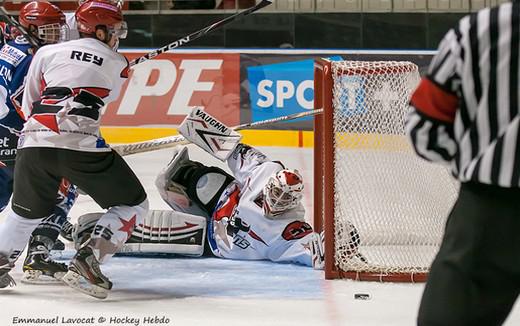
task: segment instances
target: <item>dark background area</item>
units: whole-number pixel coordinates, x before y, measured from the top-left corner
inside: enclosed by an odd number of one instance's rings
[[[460,13],[257,13],[234,22],[191,43],[187,47],[234,48],[302,48],[333,49],[435,49],[442,37],[464,14]],[[223,14],[155,14],[151,15],[125,15],[129,28],[129,37],[121,42],[121,48],[154,48],[162,46],[200,29],[229,15]]]

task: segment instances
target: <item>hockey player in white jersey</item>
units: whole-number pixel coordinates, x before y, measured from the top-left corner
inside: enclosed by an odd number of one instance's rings
[[[106,145],[99,132],[101,108],[118,97],[122,85],[128,76],[129,62],[115,51],[119,38],[126,37],[126,27],[121,10],[110,2],[100,1],[91,1],[81,5],[75,12],[81,39],[57,45],[48,45],[37,52],[29,69],[22,105],[22,112],[27,119],[20,137],[15,169],[14,190],[11,208],[6,219],[0,226],[0,260],[4,263],[0,268],[0,279],[9,280],[8,272],[12,265],[8,257],[25,246],[32,231],[44,216],[48,216],[54,205],[54,201],[61,179],[66,178],[86,192],[102,207],[108,209],[97,223],[92,233],[83,238],[63,280],[70,286],[95,297],[105,298],[113,284],[100,270],[99,263],[112,256],[124,243],[130,235],[136,223],[141,223],[148,209],[148,204],[145,191],[135,174],[118,154]]]
[[[26,79],[26,75],[34,54],[38,50],[26,40],[27,35],[21,35],[18,31],[18,36],[1,47],[0,66],[0,138],[4,139],[3,149],[0,154],[0,212],[7,206],[13,191],[14,166],[18,137],[24,122],[18,113],[20,108]],[[67,270],[67,266],[50,259],[49,252],[55,243],[62,225],[66,221],[68,212],[73,204],[77,194],[75,187],[65,180],[63,180],[53,213],[44,219],[32,234],[27,256],[24,262],[24,277],[22,281],[38,282],[57,281]],[[41,46],[67,40],[68,29],[65,24],[65,17],[59,8],[46,1],[30,1],[22,7],[18,18],[19,22],[31,36],[35,38]]]

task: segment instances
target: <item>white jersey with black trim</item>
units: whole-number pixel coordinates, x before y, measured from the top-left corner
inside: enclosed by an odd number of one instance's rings
[[[118,97],[122,86],[128,76],[129,62],[122,56],[100,41],[90,38],[83,38],[78,40],[42,47],[36,54],[29,69],[23,97],[22,112],[27,121],[24,126],[19,142],[19,148],[34,147],[50,147],[86,151],[109,151],[99,132],[101,113],[101,108]]]
[[[262,208],[263,198],[262,192],[270,177],[284,168],[281,163],[269,160],[259,151],[246,145],[239,144],[228,160],[228,165],[236,179],[223,193],[212,216],[208,230],[208,238],[213,253],[217,256],[232,259],[255,260],[270,260],[274,262],[289,262],[312,266],[309,245],[313,231],[311,226],[305,222],[305,211],[302,204],[272,219],[265,216]]]

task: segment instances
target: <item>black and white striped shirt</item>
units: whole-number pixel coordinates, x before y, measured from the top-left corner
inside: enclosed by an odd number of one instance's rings
[[[441,162],[449,165],[454,175],[462,182],[470,181],[507,187],[520,187],[520,177],[519,106],[520,102],[519,89],[520,68],[519,56],[520,44],[520,3],[515,1],[492,8],[487,8],[461,19],[458,25],[447,33],[441,42],[436,55],[431,62],[428,74],[423,79],[411,98],[412,109],[407,117],[406,126],[407,133],[418,155],[430,161]]]

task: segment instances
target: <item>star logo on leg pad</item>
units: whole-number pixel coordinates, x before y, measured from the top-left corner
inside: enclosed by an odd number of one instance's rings
[[[126,219],[119,218],[120,221],[122,225],[122,227],[118,229],[118,231],[122,231],[127,233],[127,237],[128,239],[131,235],[134,229],[136,222],[136,215],[133,215],[128,222]]]

